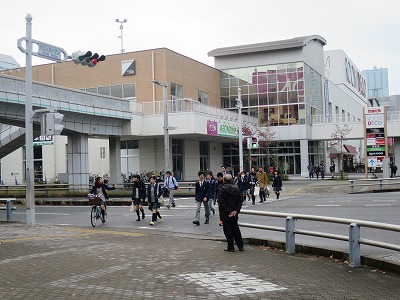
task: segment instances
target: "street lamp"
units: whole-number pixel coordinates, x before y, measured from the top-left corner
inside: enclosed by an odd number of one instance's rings
[[[156,80],[152,80],[151,82],[156,85],[162,86],[163,90],[163,105],[164,125],[164,152],[165,164],[165,168],[164,172],[170,171],[169,168],[169,160],[170,154],[169,147],[170,149],[169,142],[169,137],[168,116],[168,107],[167,92],[168,84]]]
[[[124,53],[125,51],[123,47],[123,24],[127,22],[127,19],[119,20],[121,19],[116,19],[116,22],[121,24],[120,25],[121,34],[118,38],[122,39],[121,40],[121,53]]]
[[[239,171],[242,172],[243,170],[243,147],[242,120],[242,105],[241,94],[241,90],[242,89],[238,88],[238,98],[236,99],[237,103],[236,107],[238,108],[238,112],[239,116],[238,115],[239,129]]]

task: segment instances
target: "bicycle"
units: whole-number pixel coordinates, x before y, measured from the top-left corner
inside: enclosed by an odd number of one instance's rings
[[[91,211],[91,224],[94,228],[96,226],[98,218],[99,219],[100,219],[102,223],[105,223],[107,218],[107,210],[105,206],[104,215],[101,212],[100,206],[100,202],[101,198],[97,195],[92,194],[88,194],[87,199],[88,197],[89,205],[91,205],[92,206]]]

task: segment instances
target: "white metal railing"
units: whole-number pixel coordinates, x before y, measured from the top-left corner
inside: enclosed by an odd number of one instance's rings
[[[348,180],[349,183],[350,193],[356,193],[358,187],[367,188],[368,190],[376,188],[379,190],[384,190],[388,188],[386,187],[396,188],[400,189],[400,178],[379,178],[375,179],[364,179],[352,180]]]
[[[334,114],[330,114],[332,115],[311,115],[308,119],[307,125],[308,124],[319,124],[323,123],[330,124],[347,124],[351,123],[358,124],[363,123],[362,119],[357,120],[353,120],[352,116],[350,121],[347,116],[343,117],[340,115]],[[389,122],[396,122],[400,121],[400,106],[394,106],[392,107],[387,107],[387,111],[386,115],[388,123]]]
[[[271,212],[248,210],[241,210],[241,214],[279,218],[285,218],[285,227],[280,227],[252,224],[239,222],[239,226],[281,232],[285,232],[286,236],[286,241],[285,245],[287,254],[295,254],[295,238],[296,234],[305,235],[337,240],[349,241],[349,265],[352,267],[359,267],[361,264],[361,256],[360,245],[362,244],[391,250],[400,251],[400,245],[388,243],[367,239],[361,238],[360,232],[360,228],[364,227],[389,231],[400,232],[400,226],[391,224],[352,219],[331,217],[300,214],[294,214]],[[296,220],[304,220],[331,223],[349,225],[349,235],[347,236],[307,230],[296,229]]]
[[[212,116],[217,118],[229,120],[238,120],[238,114],[236,111],[210,106],[194,100],[192,99],[174,99],[172,100],[168,100],[168,113],[172,114],[177,113],[192,113],[203,114],[208,116]],[[141,108],[143,115],[163,114],[163,101],[152,101],[150,102],[142,102],[142,108]],[[243,122],[258,124],[258,118],[256,118],[251,116],[243,115]]]

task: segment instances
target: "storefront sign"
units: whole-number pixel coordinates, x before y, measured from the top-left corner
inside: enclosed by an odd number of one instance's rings
[[[218,134],[218,123],[215,121],[208,120],[207,123],[207,133],[208,135],[217,136]]]
[[[238,126],[223,123],[219,125],[219,127],[218,136],[222,136],[235,138],[238,137]]]
[[[359,70],[357,69],[351,61],[346,58],[345,59],[345,64],[346,78],[348,82],[351,86],[355,88],[355,90],[359,93],[364,97],[366,96],[366,81]]]
[[[384,108],[381,107],[373,108],[365,108],[365,143],[367,159],[369,167],[377,167],[381,165],[382,158],[386,157],[386,150],[387,148],[385,136],[385,115]]]

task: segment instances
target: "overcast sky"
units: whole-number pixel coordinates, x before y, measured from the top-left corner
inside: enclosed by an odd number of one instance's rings
[[[204,0],[200,1],[180,0],[112,0],[84,1],[70,0],[64,1],[42,0],[1,0],[0,32],[1,36],[0,53],[13,56],[20,65],[25,66],[25,56],[16,48],[17,39],[25,36],[26,23],[25,18],[28,12],[33,16],[33,39],[64,48],[69,54],[77,50],[91,50],[105,55],[119,53],[121,48],[119,24],[115,22],[116,18],[129,20],[123,25],[124,47],[126,52],[164,47],[209,65],[213,66],[213,59],[207,56],[208,52],[216,48],[286,39],[307,35],[319,35],[328,41],[325,50],[343,49],[360,70],[376,67],[389,68],[389,90],[391,95],[400,93],[400,2],[396,0],[247,0]],[[40,64],[50,62],[34,57],[33,64]]]

